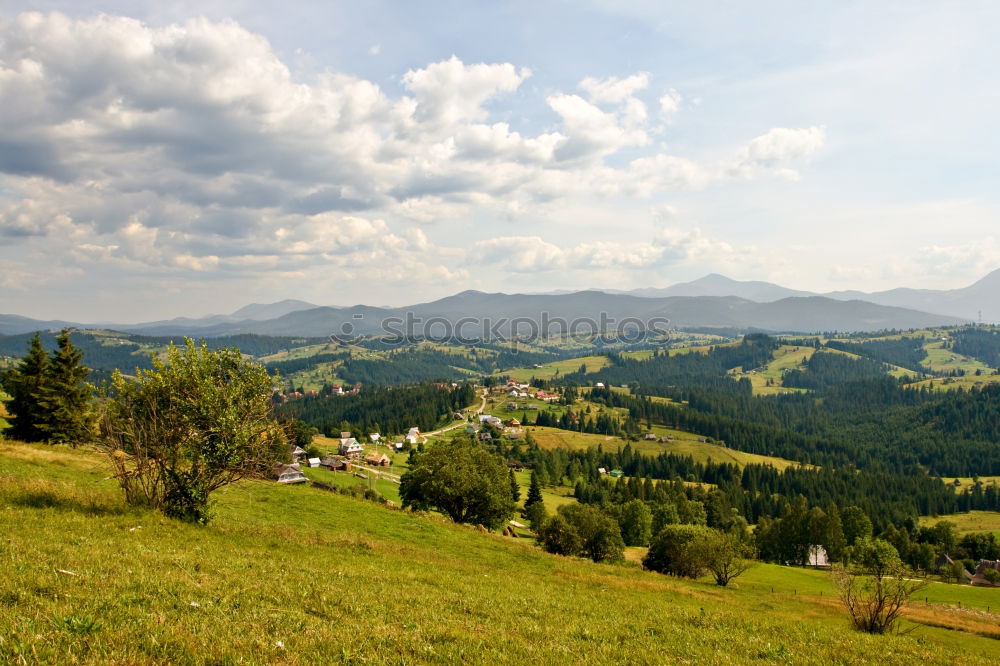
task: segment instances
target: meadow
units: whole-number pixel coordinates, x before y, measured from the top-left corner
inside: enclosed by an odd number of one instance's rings
[[[925,598],[909,609],[905,635],[869,636],[850,630],[824,573],[762,564],[729,588],[718,588],[706,580],[686,581],[641,571],[637,566],[604,564],[544,554],[527,539],[503,538],[432,515],[411,513],[305,486],[287,487],[265,482],[242,482],[216,494],[213,523],[202,527],[175,522],[148,511],[124,507],[102,459],[87,451],[0,442],[0,555],[5,575],[0,578],[0,663],[236,663],[623,663],[996,664],[999,594],[963,586],[930,585]]]
[[[935,517],[923,516],[920,520],[921,526],[930,526],[940,521],[948,521],[955,524],[956,531],[960,534],[971,532],[991,532],[1000,540],[1000,513],[989,511],[970,511],[965,513],[948,514]]]

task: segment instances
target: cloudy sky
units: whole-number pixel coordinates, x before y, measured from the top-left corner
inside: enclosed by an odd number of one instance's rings
[[[1000,4],[987,2],[489,2],[196,2],[0,1],[0,312],[86,321],[135,321],[230,311],[248,303],[298,298],[321,304],[401,304],[426,301],[469,288],[510,292],[663,286],[715,272],[813,290],[964,286],[1000,265],[1000,170],[996,124],[1000,111]]]

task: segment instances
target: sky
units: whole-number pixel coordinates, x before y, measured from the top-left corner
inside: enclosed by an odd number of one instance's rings
[[[246,304],[296,298],[324,305],[401,305],[433,300],[467,289],[513,293],[568,289],[661,287],[714,273],[812,290],[961,287],[1000,267],[1000,76],[1000,3],[980,2],[462,2],[260,2],[0,1],[0,312],[49,319],[130,322],[231,312]]]

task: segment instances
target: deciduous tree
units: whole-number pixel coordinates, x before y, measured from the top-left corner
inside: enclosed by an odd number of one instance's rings
[[[400,493],[404,507],[412,507],[425,510],[435,508],[460,523],[478,523],[490,529],[499,528],[513,516],[515,505],[512,499],[508,468],[503,460],[480,447],[458,438],[451,441],[437,444],[416,455],[410,470],[401,478]]]

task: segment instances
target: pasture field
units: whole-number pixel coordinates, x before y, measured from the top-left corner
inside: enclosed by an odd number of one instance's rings
[[[930,526],[940,521],[948,521],[954,523],[959,533],[978,532],[991,532],[1000,539],[1000,513],[988,511],[971,511],[964,513],[948,514],[935,517],[924,516],[920,518],[920,525],[925,526]]]
[[[504,371],[500,374],[506,375],[518,382],[528,382],[533,377],[540,379],[550,380],[556,377],[577,372],[582,365],[586,364],[588,374],[596,373],[610,364],[610,360],[605,356],[590,356],[561,360],[543,364],[539,368],[530,367],[513,369]]]
[[[980,388],[988,384],[1000,383],[1000,375],[990,374],[979,376],[972,375],[961,377],[940,377],[923,380],[906,384],[905,386],[909,388],[914,388],[929,387],[935,391],[951,391],[960,389],[967,391],[976,388]]]
[[[629,443],[634,451],[647,455],[657,455],[661,453],[670,453],[681,456],[690,456],[697,462],[704,463],[711,460],[717,463],[731,463],[742,467],[748,464],[769,464],[780,470],[800,464],[781,458],[741,452],[723,446],[699,441],[700,436],[654,424],[651,431],[659,437],[674,436],[674,441],[664,442],[641,440],[632,443],[617,437],[568,431],[554,428],[532,426],[528,428],[539,447],[547,449],[566,448],[573,450],[586,450],[601,445],[606,452],[616,452]]]
[[[976,371],[980,371],[984,376],[993,374],[993,369],[978,360],[959,354],[944,348],[944,342],[939,340],[928,342],[924,347],[928,355],[922,362],[922,365],[933,371],[947,373],[953,371],[962,371],[969,375],[974,375]]]
[[[985,612],[971,596],[995,591],[930,585],[929,601],[909,608],[905,635],[871,636],[851,631],[840,607],[828,597],[826,574],[761,565],[727,588],[644,572],[634,565],[599,564],[543,553],[527,539],[509,539],[429,515],[406,512],[304,486],[284,487],[265,482],[243,482],[215,494],[214,521],[205,527],[178,523],[150,511],[124,507],[101,459],[86,451],[2,443],[0,449],[0,523],[4,576],[0,577],[0,662],[68,664],[241,663],[557,663],[585,659],[587,663],[995,664],[998,614]],[[948,607],[962,594],[963,610]]]

